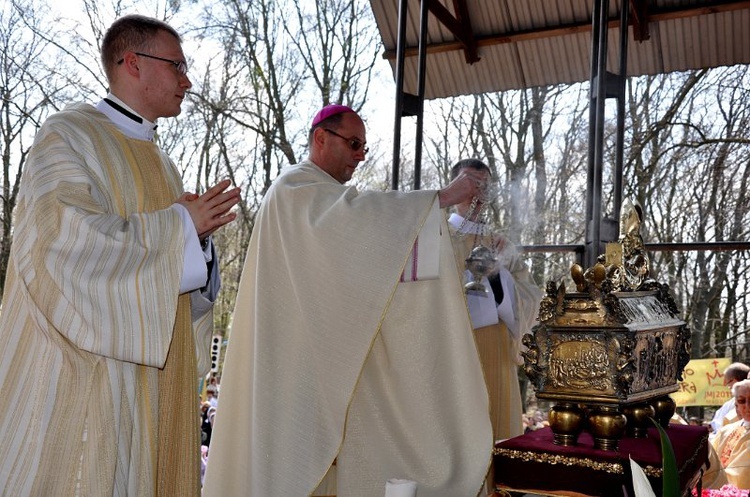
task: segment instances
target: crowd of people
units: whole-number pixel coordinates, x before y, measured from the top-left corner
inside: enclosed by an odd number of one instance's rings
[[[536,408],[532,408],[523,413],[522,417],[523,423],[523,430],[525,434],[531,431],[535,431],[549,426],[547,415],[543,410]]]
[[[218,407],[218,400],[220,384],[217,376],[210,374],[203,396],[199,397],[200,413],[200,428],[201,440],[200,451],[201,455],[200,464],[200,472],[201,486],[203,486],[208,459],[212,434],[216,412]]]

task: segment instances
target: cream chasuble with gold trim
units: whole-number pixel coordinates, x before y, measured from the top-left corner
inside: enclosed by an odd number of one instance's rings
[[[39,132],[27,164],[18,199],[15,232],[0,318],[0,446],[6,452],[0,464],[0,486],[5,494],[17,496],[145,496],[162,495],[199,496],[198,465],[197,372],[208,370],[211,312],[191,323],[190,294],[178,295],[183,259],[183,231],[179,214],[168,208],[182,192],[181,178],[171,161],[152,142],[127,138],[102,114],[89,105],[76,105],[50,117]]]
[[[522,402],[517,370],[518,366],[519,341],[511,335],[506,324],[501,321],[496,324],[476,327],[474,334],[489,392],[491,417],[495,439],[500,440],[514,437],[523,434],[522,411]],[[457,235],[455,229],[451,227],[457,266],[460,271],[465,270],[465,260],[470,254],[475,242],[475,236],[471,234],[464,236]],[[474,298],[487,300],[492,308],[498,307],[489,288],[487,296]],[[488,247],[493,245],[492,237],[479,237],[482,244]],[[503,288],[507,292],[515,289]],[[485,280],[485,286],[490,286]],[[506,299],[511,297],[506,295]]]
[[[740,420],[722,427],[711,442],[717,454],[727,482],[741,489],[750,489],[750,423]],[[709,488],[720,488],[718,483],[713,482]]]
[[[222,379],[221,403],[217,413],[208,460],[203,497],[260,497],[312,495],[336,459],[338,497],[383,497],[387,479],[397,478],[417,481],[419,497],[470,497],[479,494],[491,460],[492,437],[487,394],[456,267],[445,217],[441,210],[432,241],[419,238],[418,255],[427,248],[438,251],[439,278],[408,282],[414,242],[430,212],[436,209],[436,192],[358,192],[355,187],[342,185],[308,160],[285,169],[270,188],[257,217],[240,284]]]

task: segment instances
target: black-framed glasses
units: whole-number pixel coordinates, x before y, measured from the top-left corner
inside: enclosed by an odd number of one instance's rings
[[[354,151],[358,151],[363,148],[363,153],[366,154],[369,152],[369,147],[365,147],[365,143],[356,138],[348,138],[343,136],[332,130],[327,128],[322,128],[327,132],[348,142],[349,147]]]
[[[178,61],[156,56],[140,52],[132,52],[139,56],[145,57],[162,61],[172,64],[181,75],[186,75],[188,71],[188,67],[186,62],[182,61]],[[118,61],[117,64],[121,64],[124,60],[124,58]]]

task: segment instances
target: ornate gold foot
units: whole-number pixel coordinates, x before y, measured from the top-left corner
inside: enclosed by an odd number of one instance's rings
[[[650,402],[655,411],[655,418],[663,428],[667,428],[671,419],[675,412],[676,408],[676,402],[669,396],[667,395],[653,400]]]
[[[619,412],[617,408],[609,406],[597,406],[592,409],[588,417],[589,428],[594,440],[594,447],[598,449],[607,450],[616,450],[619,441],[625,433],[627,421],[625,415]]]
[[[583,412],[576,404],[563,402],[555,405],[550,411],[548,415],[548,420],[554,436],[554,444],[558,445],[569,446],[576,445],[578,437],[583,428],[584,420]]]
[[[647,430],[651,425],[650,417],[651,418],[655,417],[655,410],[650,404],[642,403],[643,404],[628,405],[623,407],[622,410],[627,419],[626,433],[633,438],[645,438],[647,435]]]

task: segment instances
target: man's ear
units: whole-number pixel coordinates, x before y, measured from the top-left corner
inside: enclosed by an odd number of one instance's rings
[[[318,127],[320,128],[316,128],[313,132],[313,142],[315,142],[318,146],[322,146],[325,142],[327,133],[325,131],[322,127]]]
[[[133,52],[125,52],[127,53],[123,56],[123,60],[122,64],[125,68],[129,75],[135,77],[139,77],[140,71],[138,64],[138,59],[137,55]]]

